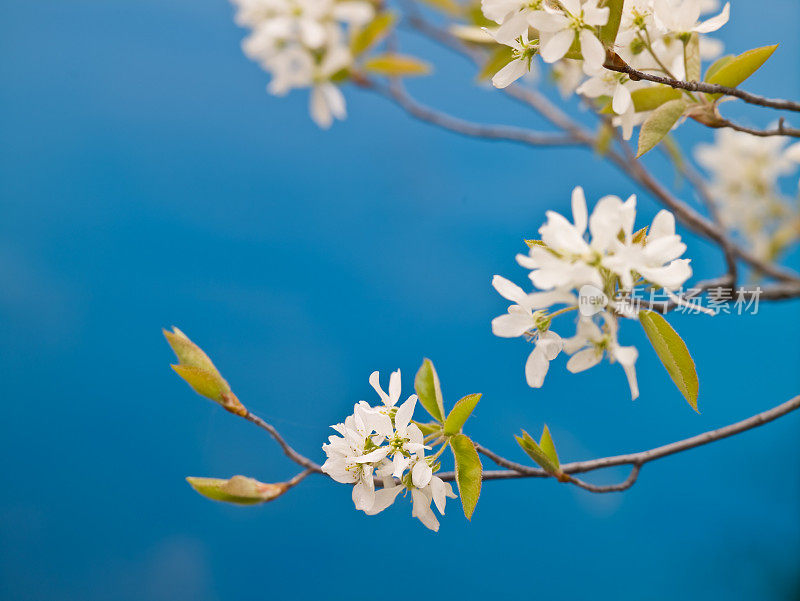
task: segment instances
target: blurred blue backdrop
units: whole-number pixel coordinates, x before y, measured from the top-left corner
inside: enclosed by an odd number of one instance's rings
[[[296,469],[260,431],[194,394],[167,367],[173,358],[159,328],[177,324],[209,352],[247,406],[279,427],[296,447],[321,461],[320,445],[356,400],[374,398],[366,379],[372,370],[402,369],[406,394],[423,355],[435,360],[449,403],[469,392],[485,393],[468,432],[522,461],[511,434],[549,423],[565,460],[575,460],[645,449],[746,417],[798,394],[799,303],[764,305],[756,317],[675,317],[701,369],[701,416],[689,410],[637,328],[625,328],[623,340],[639,344],[641,399],[631,404],[621,368],[607,365],[573,376],[557,361],[541,391],[524,384],[525,342],[493,338],[488,322],[507,307],[488,285],[495,272],[526,282],[514,258],[550,208],[567,210],[570,189],[580,182],[591,198],[638,191],[590,153],[578,150],[531,151],[514,145],[466,140],[413,121],[382,99],[347,89],[349,119],[325,133],[308,119],[305,93],[278,100],[265,94],[266,75],[242,56],[230,6],[222,0],[5,0],[0,8],[0,195],[0,361],[3,385],[0,439],[5,484],[0,499],[0,597],[17,600],[305,599],[402,598],[415,594],[448,598],[797,599],[800,550],[800,415],[648,466],[634,489],[604,497],[540,480],[487,484],[471,525],[453,501],[437,535],[411,520],[407,501],[372,519],[353,510],[349,489],[316,477],[274,503],[256,508],[234,508],[202,499],[184,482],[185,475],[227,476],[242,473],[268,482],[288,478]],[[780,51],[746,86],[771,96],[800,97],[797,1],[773,0],[767,3],[734,2],[731,23],[719,33],[731,52],[782,40]],[[422,99],[466,118],[539,126],[536,118],[490,89],[472,87],[470,66],[412,35],[405,46],[436,61],[438,77],[413,82],[410,89]],[[699,277],[715,275],[722,266],[717,251],[690,236],[690,254]],[[754,125],[764,125],[776,115],[735,106],[729,110]],[[709,132],[689,122],[678,136],[687,148]],[[640,222],[648,221],[658,208],[646,194],[640,197]],[[649,161],[665,181],[674,178],[655,155]],[[594,476],[599,483],[625,477],[623,470]]]

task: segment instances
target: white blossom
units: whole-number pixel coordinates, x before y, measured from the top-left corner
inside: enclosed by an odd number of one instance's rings
[[[531,62],[536,50],[536,46],[528,41],[527,32],[524,32],[516,38],[500,42],[512,48],[513,52],[513,59],[497,72],[492,78],[492,82],[495,87],[501,89],[506,87],[515,81],[529,73],[531,66]],[[489,32],[491,35],[496,36],[495,32]],[[500,38],[494,38],[499,42]]]
[[[492,33],[493,37],[500,43],[508,45],[513,40],[527,33],[530,22],[530,16],[543,10],[544,0],[482,0],[481,7],[484,14],[487,18],[497,23],[501,26]]]
[[[589,214],[583,190],[578,186],[572,193],[572,221],[553,211],[546,212],[547,221],[539,228],[540,240],[530,244],[529,254],[516,257],[519,264],[531,270],[529,277],[537,291],[528,293],[502,276],[494,276],[492,283],[498,293],[513,303],[505,314],[492,320],[492,332],[499,337],[523,337],[534,344],[525,366],[526,380],[531,387],[541,387],[551,363],[562,350],[572,356],[567,365],[570,372],[582,371],[596,364],[604,357],[623,366],[634,398],[639,396],[634,365],[638,354],[634,347],[620,346],[617,340],[617,317],[637,319],[637,313],[629,299],[638,286],[661,287],[672,297],[691,275],[690,260],[681,258],[687,247],[676,233],[674,215],[663,209],[654,218],[647,233],[635,231],[636,197],[632,195],[626,201],[611,195],[601,198]],[[553,330],[554,319],[577,309],[582,313],[575,338],[563,339]],[[581,307],[587,288],[596,303],[589,307]],[[594,320],[603,320],[602,330]]]
[[[696,0],[654,0],[654,18],[657,26],[665,32],[676,33],[709,33],[719,29],[729,21],[730,3],[725,4],[722,11],[719,15],[698,23],[703,7],[701,3]]]
[[[595,322],[587,319],[579,320],[575,336],[564,340],[564,352],[572,355],[567,364],[567,369],[573,373],[581,372],[598,364],[605,354],[611,363],[618,362],[623,368],[629,384],[632,400],[638,398],[639,392],[635,369],[635,363],[638,357],[638,350],[633,346],[620,346],[617,339],[617,322],[615,317],[604,311],[601,315],[604,321],[604,326],[602,330]]]
[[[352,494],[355,507],[369,515],[375,515],[392,505],[400,493],[410,493],[412,500],[412,516],[418,518],[428,528],[438,531],[439,523],[431,508],[431,500],[443,516],[446,497],[455,498],[452,487],[433,473],[436,456],[426,457],[425,452],[431,448],[425,445],[421,430],[412,420],[418,396],[412,395],[401,404],[401,377],[399,369],[391,374],[387,393],[381,386],[379,372],[373,372],[368,380],[380,398],[380,404],[374,406],[362,400],[354,406],[354,412],[342,423],[331,426],[341,436],[331,436],[328,443],[321,446],[327,457],[321,470],[337,482],[353,484]],[[376,478],[383,484],[377,491],[375,485]]]
[[[235,19],[238,24],[252,30],[242,44],[244,53],[272,75],[267,91],[275,95],[284,95],[296,88],[310,88],[309,111],[312,118],[321,128],[329,128],[335,119],[344,119],[346,115],[345,100],[334,80],[335,76],[353,63],[349,48],[349,29],[366,24],[374,15],[372,4],[364,0],[232,0],[238,8]]]
[[[798,206],[784,197],[780,184],[781,178],[795,172],[800,161],[800,142],[788,147],[784,137],[757,137],[741,132],[722,129],[716,132],[714,144],[701,144],[694,150],[697,160],[710,174],[710,190],[717,208],[718,215],[725,226],[742,236],[758,256],[771,259],[797,237],[785,226],[800,218]]]
[[[545,62],[552,63],[562,59],[574,42],[578,42],[583,58],[584,71],[590,75],[601,69],[606,57],[606,51],[596,34],[596,27],[607,24],[610,9],[598,6],[599,0],[562,0],[558,9],[547,5],[545,11],[538,11],[529,15],[528,22],[540,32],[539,51]]]
[[[596,98],[602,96],[608,96],[612,98],[612,110],[618,115],[623,115],[634,108],[631,92],[642,85],[632,81],[627,75],[608,70],[603,70],[587,80],[577,88],[576,92],[591,98]]]

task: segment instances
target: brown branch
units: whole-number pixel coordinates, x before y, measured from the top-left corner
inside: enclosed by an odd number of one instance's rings
[[[748,264],[758,272],[784,282],[800,283],[800,276],[775,264],[765,261],[748,250],[735,244],[720,225],[702,215],[673,195],[645,169],[642,163],[629,154],[630,149],[626,143],[624,149],[626,156],[611,151],[605,155],[622,172],[645,188],[674,213],[677,219],[694,232],[709,239],[720,246],[729,257],[729,268],[734,255]],[[586,147],[592,149],[595,141],[594,136],[541,94],[534,90],[513,84],[502,90],[508,95],[530,106],[546,119],[580,142]],[[484,58],[483,53],[467,46],[450,33],[429,23],[413,10],[407,20],[412,27],[433,40],[478,63]]]
[[[783,119],[779,120],[778,126],[774,129],[761,130],[740,125],[727,119],[720,117],[719,122],[721,126],[758,137],[786,136],[791,137],[800,137],[800,129],[786,127]]]
[[[478,124],[454,117],[428,107],[413,99],[398,82],[388,86],[372,80],[364,80],[359,84],[364,88],[369,89],[389,99],[412,116],[441,128],[466,136],[493,140],[510,141],[532,146],[571,146],[584,144],[581,140],[576,140],[573,136],[560,133],[538,132],[511,126],[483,124]]]
[[[633,466],[631,473],[625,481],[616,485],[602,486],[590,484],[571,477],[568,481],[592,492],[613,492],[627,489],[634,484],[643,465],[652,461],[730,437],[766,424],[800,408],[800,394],[782,404],[736,423],[662,446],[636,453],[606,457],[587,461],[564,464],[560,467],[563,473],[569,475],[589,472],[610,467],[625,465]],[[480,445],[475,444],[478,452],[486,456],[499,465],[509,469],[484,471],[482,476],[483,480],[515,479],[533,477],[554,477],[544,470],[515,463],[502,457]],[[444,481],[452,481],[455,477],[454,471],[438,474]]]
[[[611,485],[597,485],[585,482],[577,478],[572,477],[567,481],[573,484],[588,491],[596,493],[621,492],[633,486],[637,480],[641,469],[641,464],[634,464],[627,479],[620,483]]]
[[[599,493],[623,491],[632,486],[637,480],[641,467],[646,463],[733,436],[766,424],[800,408],[800,394],[786,402],[773,408],[736,423],[682,440],[641,452],[570,463],[561,465],[562,474],[567,475],[566,481],[586,490]],[[477,451],[505,469],[484,471],[482,477],[483,481],[506,479],[514,479],[535,477],[546,478],[554,476],[540,468],[532,467],[509,460],[476,443],[475,446]],[[319,465],[295,451],[282,437],[275,428],[260,418],[248,412],[244,418],[266,430],[278,443],[289,458],[307,469],[289,481],[293,486],[312,473],[323,473]],[[627,479],[621,483],[610,485],[594,485],[574,477],[573,474],[585,473],[621,465],[631,465],[632,469]],[[437,475],[444,481],[454,481],[455,472],[444,472]]]
[[[771,99],[760,96],[735,88],[703,82],[677,80],[673,78],[649,73],[637,70],[623,62],[617,60],[613,62],[608,61],[604,66],[606,69],[626,74],[633,80],[645,80],[692,92],[701,92],[709,94],[720,94],[738,98],[747,103],[770,108],[800,112],[800,102],[780,99]]]
[[[719,229],[725,229],[716,202],[707,186],[706,181],[689,160],[680,155],[676,160],[669,152],[663,152],[671,159],[675,167],[689,182],[695,190],[699,198],[708,212],[712,220]],[[722,247],[728,273],[720,279],[726,280],[718,284],[735,287],[738,280],[737,258],[730,238],[726,237]],[[675,141],[675,147],[680,154],[680,150]]]
[[[291,460],[314,473],[322,473],[320,466],[296,451],[289,445],[272,425],[266,422],[261,418],[248,411],[244,416],[245,419],[267,431],[279,445],[283,451]],[[305,478],[303,475],[300,479]]]

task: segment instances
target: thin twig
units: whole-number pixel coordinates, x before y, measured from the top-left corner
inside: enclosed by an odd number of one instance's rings
[[[581,487],[594,492],[612,492],[616,490],[624,490],[634,483],[638,475],[639,470],[635,468],[655,460],[733,436],[766,424],[800,408],[800,395],[773,408],[736,423],[662,446],[636,453],[613,456],[586,461],[563,464],[560,470],[565,474],[584,473],[615,466],[626,465],[634,466],[634,470],[625,482],[605,487],[590,485]],[[554,477],[543,469],[530,467],[515,463],[500,456],[477,444],[476,449],[502,467],[515,466],[504,470],[483,471],[482,480],[513,479],[535,477]],[[452,481],[455,477],[454,471],[438,474],[444,481]]]
[[[700,446],[724,439],[768,423],[800,408],[800,394],[785,403],[741,421],[727,426],[642,452],[563,464],[561,468],[562,473],[571,476],[567,481],[592,492],[615,492],[625,490],[633,485],[638,477],[640,469],[646,463]],[[545,478],[554,476],[541,468],[531,467],[506,459],[481,445],[475,444],[477,451],[499,465],[508,469],[483,471],[482,480],[516,479],[534,477]],[[264,429],[276,440],[288,457],[307,469],[290,480],[294,485],[312,473],[322,473],[320,466],[294,450],[281,436],[275,428],[260,418],[248,412],[246,419]],[[575,478],[572,474],[584,473],[621,465],[632,465],[633,469],[627,479],[621,483],[612,485],[594,485]],[[437,475],[444,481],[454,481],[455,472],[444,472]]]
[[[306,469],[298,474],[288,481],[286,482],[287,490],[292,487],[296,486],[298,484],[308,476],[314,473],[318,473],[311,469]]]
[[[316,473],[322,473],[319,465],[297,452],[289,445],[272,425],[266,422],[261,418],[248,411],[243,417],[247,420],[267,431],[279,445],[285,454],[296,463]]]
[[[570,477],[569,482],[579,487],[591,492],[597,493],[620,492],[626,490],[634,485],[638,478],[641,468],[641,464],[634,464],[627,479],[620,483],[611,485],[597,485],[589,483],[574,477]]]
[[[606,69],[627,74],[633,80],[645,80],[692,92],[701,92],[711,94],[720,94],[738,98],[747,103],[770,108],[800,112],[800,102],[781,99],[771,99],[760,96],[735,88],[703,82],[678,80],[673,78],[653,74],[637,70],[622,62],[614,61],[613,63],[609,62],[604,65]]]
[[[724,227],[717,203],[709,190],[705,180],[690,161],[682,156],[674,160],[669,152],[664,153],[670,158],[678,171],[689,181],[711,217],[712,221],[722,230]],[[726,237],[722,243],[722,247],[727,269],[727,275],[723,277],[726,281],[719,283],[720,287],[725,285],[735,288],[738,280],[738,270],[735,251],[730,238]],[[676,150],[681,151],[675,142]]]
[[[776,128],[763,130],[740,125],[727,119],[720,117],[719,122],[721,126],[758,137],[770,137],[777,136],[800,137],[800,129],[787,127],[783,124],[783,120],[779,120],[779,124]]]
[[[411,115],[421,120],[437,126],[466,136],[494,140],[511,141],[533,146],[568,146],[581,145],[582,142],[569,135],[558,133],[538,132],[516,127],[499,125],[479,124],[460,119],[430,108],[413,99],[398,82],[394,85],[384,85],[375,81],[364,81],[361,85],[391,100]]]
[[[673,212],[686,227],[714,242],[751,266],[757,271],[781,281],[800,283],[800,276],[775,264],[765,261],[748,250],[736,245],[728,236],[724,229],[675,197],[645,169],[641,162],[630,156],[622,156],[614,152],[609,152],[605,156],[625,174],[648,190]],[[530,106],[549,121],[589,148],[593,148],[595,139],[593,135],[577,123],[537,91],[513,84],[502,90],[508,95]],[[416,11],[412,11],[407,20],[412,27],[437,42],[469,58],[474,62],[479,62],[484,57],[482,53],[466,46],[449,32],[427,22]]]

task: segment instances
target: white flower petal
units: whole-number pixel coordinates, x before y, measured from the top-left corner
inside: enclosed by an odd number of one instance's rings
[[[494,75],[492,79],[492,84],[499,89],[503,89],[524,75],[528,72],[528,66],[527,59],[516,59],[511,61]]]
[[[536,11],[528,14],[528,24],[541,32],[548,33],[552,33],[563,30],[568,26],[569,20],[563,14],[557,13],[551,13],[543,11]]]
[[[311,91],[309,109],[312,120],[322,129],[327,129],[332,125],[333,119],[333,114],[324,94],[319,87],[315,86]]]
[[[369,383],[377,393],[384,404],[388,404],[389,396],[385,393],[380,385],[379,376],[379,371],[373,371],[369,377]]]
[[[615,88],[612,100],[612,108],[615,113],[622,115],[631,107],[632,101],[631,93],[625,85],[619,84]]]
[[[573,189],[571,196],[571,205],[575,230],[576,229],[582,236],[585,233],[588,221],[588,211],[584,191],[581,186],[578,186]]]
[[[694,27],[693,31],[700,33],[709,33],[718,30],[728,22],[730,14],[730,3],[726,2],[721,13],[720,14],[705,21]]]
[[[587,348],[576,353],[570,358],[567,364],[567,369],[572,373],[578,373],[588,369],[598,364],[602,358],[602,353],[599,353],[593,348]]]
[[[522,336],[526,332],[536,326],[531,315],[527,315],[518,313],[513,313],[500,316],[492,320],[492,331],[495,336],[510,338]]]
[[[606,51],[603,45],[597,37],[590,31],[586,29],[582,29],[579,34],[579,38],[581,46],[581,52],[584,59],[584,73],[591,74],[598,72],[602,68],[606,58]]]
[[[413,487],[411,490],[413,504],[412,511],[412,516],[417,518],[428,528],[434,531],[438,531],[439,527],[439,522],[430,507],[431,499],[422,491]]]
[[[564,29],[551,35],[546,36],[543,34],[540,40],[540,54],[545,63],[553,63],[563,58],[570,48],[575,38],[574,30],[569,29]]]
[[[374,484],[371,488],[363,479],[354,485],[352,493],[352,498],[357,510],[367,511],[373,506],[375,498]],[[371,478],[367,481],[371,483]]]
[[[492,281],[492,285],[499,294],[505,298],[521,306],[526,306],[528,296],[523,289],[504,277],[498,275],[494,275]]]
[[[526,380],[529,386],[533,388],[540,388],[543,384],[546,375],[549,368],[549,362],[543,350],[537,346],[530,354],[526,363],[525,370]]]
[[[419,488],[423,488],[430,483],[432,476],[432,469],[424,458],[420,458],[414,465],[412,469],[412,482],[415,487]]]
[[[412,395],[399,407],[395,416],[395,429],[400,436],[405,435],[409,424],[413,415],[417,399],[417,395]]]
[[[390,375],[389,392],[389,401],[387,404],[390,406],[394,406],[400,398],[401,390],[401,374],[399,369],[394,372]]]
[[[394,485],[394,486],[385,487],[379,490],[375,491],[373,504],[366,512],[367,515],[374,515],[386,509],[393,504],[397,496],[404,488],[403,486]]]

